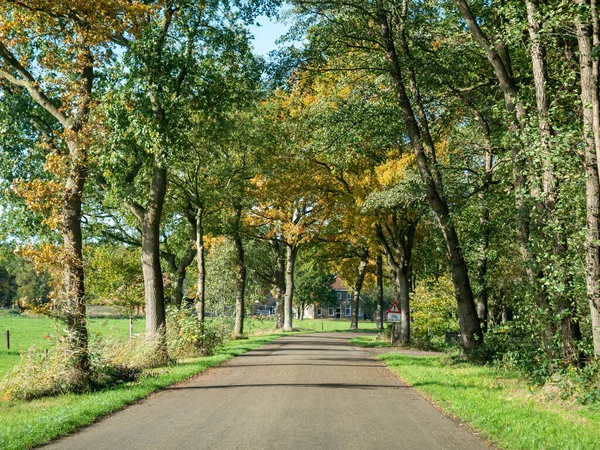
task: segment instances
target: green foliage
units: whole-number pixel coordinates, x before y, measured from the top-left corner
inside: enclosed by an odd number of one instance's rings
[[[38,306],[49,302],[50,288],[50,276],[45,272],[38,272],[32,263],[21,256],[15,253],[11,247],[0,247],[0,304],[4,307],[19,306]]]
[[[136,248],[131,248],[115,245],[96,245],[86,247],[86,289],[90,299],[89,304],[115,306],[123,309],[127,315],[132,316],[144,305],[143,282],[140,265],[140,251]]]
[[[600,361],[594,360],[581,367],[575,367],[571,365],[563,367],[552,375],[546,382],[542,390],[551,398],[557,397],[564,401],[575,401],[583,405],[592,404],[596,404],[600,402]]]
[[[412,337],[416,345],[422,345],[426,347],[439,347],[444,345],[444,331],[458,331],[459,327],[452,283],[448,276],[439,278],[420,281],[411,298]]]
[[[179,308],[172,306],[167,307],[167,345],[170,358],[179,358],[211,355],[225,342],[226,332],[216,321],[206,321],[202,327],[198,320],[195,309],[192,305],[184,304]]]
[[[0,267],[0,307],[7,308],[11,308],[16,297],[17,291],[17,286],[14,275],[11,275],[4,267]]]
[[[335,291],[331,288],[331,284],[335,281],[335,277],[329,273],[328,268],[318,254],[316,258],[312,255],[305,253],[301,253],[298,259],[295,274],[295,278],[294,303],[297,308],[303,308],[309,305],[316,305],[325,308],[331,305],[335,305],[337,300]]]

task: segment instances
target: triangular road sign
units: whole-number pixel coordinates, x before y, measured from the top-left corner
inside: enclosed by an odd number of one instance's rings
[[[400,314],[401,312],[401,310],[397,302],[395,300],[387,311],[388,315],[389,313],[396,314]]]

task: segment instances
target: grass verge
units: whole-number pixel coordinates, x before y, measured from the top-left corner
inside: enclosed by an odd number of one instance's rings
[[[362,337],[352,338],[349,342],[354,345],[361,347],[367,347],[371,348],[376,347],[392,347],[391,343],[387,340],[378,339],[377,336],[366,336]]]
[[[487,367],[452,362],[446,357],[419,357],[397,354],[383,354],[378,357],[407,382],[423,393],[444,410],[470,424],[485,437],[506,450],[519,449],[578,449],[598,449],[600,444],[600,407],[558,403],[546,400],[540,392],[531,392],[527,385],[514,374]]]
[[[217,366],[230,359],[274,340],[281,335],[272,335],[252,337],[246,340],[229,342],[213,356],[183,360],[172,366],[158,368],[147,371],[135,382],[125,383],[108,390],[84,394],[70,394],[24,402],[20,401],[0,402],[0,448],[5,450],[14,449],[25,449],[45,443],[57,437],[65,435],[84,425],[88,424],[103,416],[122,408],[159,390],[187,379],[212,367]]]

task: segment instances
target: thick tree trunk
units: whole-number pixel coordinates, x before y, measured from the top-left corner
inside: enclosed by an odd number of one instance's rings
[[[433,143],[429,138],[428,133],[422,134],[404,84],[400,62],[389,24],[387,15],[381,4],[379,4],[377,17],[386,54],[389,65],[392,84],[403,115],[404,121],[415,156],[418,169],[424,184],[428,201],[439,221],[446,244],[451,263],[452,277],[459,313],[459,320],[463,347],[468,350],[476,349],[483,341],[483,335],[480,327],[466,264],[461,247],[443,191],[441,184],[441,177],[437,172],[435,165],[431,166],[428,160],[427,154],[434,155],[435,151]]]
[[[354,287],[352,295],[351,318],[351,326],[350,328],[354,330],[358,329],[359,312],[360,304],[360,295],[365,276],[368,263],[368,251],[369,250],[365,249],[361,257],[358,269],[358,273]]]
[[[296,258],[298,249],[295,245],[286,243],[285,245],[286,249],[286,257],[285,280],[286,287],[284,305],[284,324],[283,331],[293,331],[293,326],[292,320],[293,316],[293,304],[294,282],[294,271]]]
[[[142,226],[142,267],[145,291],[146,325],[146,334],[148,338],[158,338],[160,344],[165,344],[164,336],[165,330],[165,318],[164,289],[162,273],[160,262],[160,227],[162,211],[166,192],[167,178],[166,169],[154,164],[151,187],[150,200],[143,217]]]
[[[164,289],[160,259],[160,224],[167,184],[167,176],[166,169],[159,166],[155,162],[153,169],[149,199],[146,209],[134,202],[127,202],[126,205],[139,220],[142,228],[142,253],[141,257],[144,288],[146,319],[146,338],[150,341],[154,342],[162,359],[166,361],[168,357],[166,347]]]
[[[246,269],[243,243],[241,237],[237,236],[234,240],[236,251],[235,282],[236,286],[235,301],[235,317],[234,338],[239,339],[243,337],[244,326],[245,306]]]
[[[64,271],[65,281],[65,291],[67,303],[67,310],[65,316],[68,332],[67,338],[69,347],[72,354],[73,367],[85,378],[89,372],[90,366],[88,351],[88,336],[86,322],[86,303],[85,296],[82,245],[81,217],[82,213],[82,195],[85,182],[87,178],[87,168],[77,161],[81,161],[83,152],[75,142],[69,142],[69,148],[71,155],[72,164],[62,201],[62,223],[61,229],[64,243],[65,259],[65,267]]]
[[[204,235],[203,218],[204,212],[203,208],[197,208],[196,215],[196,242],[197,276],[197,287],[195,300],[195,304],[198,320],[202,328],[204,324],[206,304],[205,299],[206,273],[206,259],[204,243]]]
[[[384,299],[383,272],[383,258],[381,254],[378,254],[376,262],[377,269],[377,302],[376,319],[376,323],[378,330],[383,328],[384,307],[383,305]]]
[[[592,50],[596,44],[595,37],[598,31],[597,21],[587,17],[577,17],[575,21],[575,28],[578,41],[581,78],[581,99],[583,107],[583,133],[586,144],[585,151],[587,221],[586,236],[586,285],[592,325],[592,332],[595,356],[600,357],[600,244],[600,194],[599,161],[598,156],[600,152],[600,111],[598,95],[598,62],[593,60]],[[578,0],[579,4],[588,6],[590,1]],[[592,11],[597,13],[594,0]]]

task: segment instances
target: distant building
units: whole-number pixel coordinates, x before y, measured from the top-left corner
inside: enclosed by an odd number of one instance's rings
[[[263,302],[259,302],[257,301],[252,304],[251,311],[251,315],[271,316],[275,314],[277,300],[270,294],[268,294]]]
[[[336,304],[327,306],[315,305],[310,305],[305,308],[304,313],[304,318],[308,318],[312,319],[319,318],[330,318],[335,319],[350,318],[352,313],[352,294],[344,284],[340,278],[338,276],[330,287],[336,292]],[[359,306],[359,318],[362,312]]]

